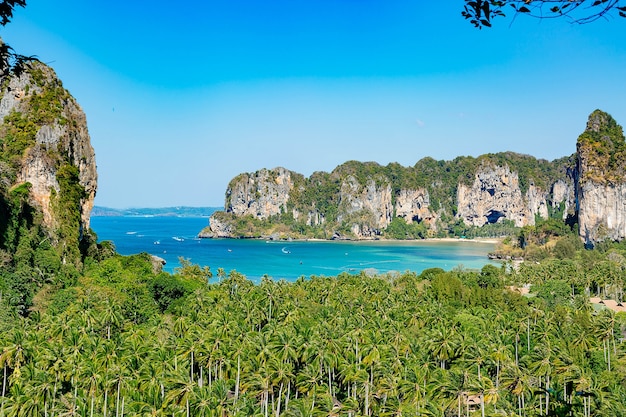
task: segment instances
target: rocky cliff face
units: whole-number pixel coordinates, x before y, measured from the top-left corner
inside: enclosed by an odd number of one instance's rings
[[[271,170],[263,169],[257,172],[238,175],[229,184],[226,194],[225,211],[216,213],[212,216],[209,228],[200,233],[200,237],[251,237],[258,232],[258,224],[247,223],[236,228],[236,219],[266,220],[273,216],[279,219],[289,215],[292,220],[282,219],[320,231],[319,237],[342,239],[346,238],[367,239],[379,239],[393,219],[397,210],[407,223],[431,221],[436,217],[429,211],[429,194],[425,189],[411,190],[401,190],[394,196],[389,178],[383,175],[359,179],[353,174],[336,173],[316,176],[306,179],[301,175],[283,168],[276,168]],[[272,237],[280,232],[266,228],[259,236]]]
[[[495,223],[503,219],[513,221],[516,227],[522,227],[528,225],[534,225],[536,216],[546,219],[549,215],[548,206],[556,207],[563,203],[567,208],[571,203],[568,183],[563,180],[556,181],[548,190],[544,190],[531,183],[524,194],[521,189],[518,174],[510,171],[509,166],[493,166],[486,164],[481,166],[475,174],[475,178],[472,186],[459,185],[457,193],[458,215],[466,225],[479,226]]]
[[[479,227],[509,221],[518,227],[534,225],[537,218],[559,217],[579,220],[580,236],[589,244],[605,239],[620,240],[626,238],[626,145],[621,127],[606,113],[596,111],[590,117],[586,131],[579,138],[575,157],[562,158],[551,162],[513,153],[489,154],[477,158],[459,157],[452,161],[437,161],[426,157],[411,168],[393,164],[383,167],[373,163],[347,162],[329,173],[315,173],[309,178],[282,168],[241,175],[231,181],[226,195],[225,214],[217,213],[211,221],[211,235],[224,237],[277,235],[281,236],[368,239],[391,237],[386,232],[391,229],[398,238],[424,236],[424,228],[431,235],[451,227],[461,221],[467,226]]]
[[[492,167],[482,166],[476,174],[474,182],[471,187],[460,184],[457,192],[458,210],[458,215],[467,225],[480,226],[490,223],[495,223],[502,218],[514,221],[516,226],[520,227],[530,223],[530,210],[523,200],[517,173],[511,173],[508,167]]]
[[[248,217],[262,221],[274,216],[277,223],[292,222],[323,229],[325,238],[377,239],[385,236],[385,231],[396,217],[405,225],[420,224],[432,233],[446,226],[440,222],[442,214],[453,212],[452,208],[439,205],[438,209],[433,208],[428,187],[414,187],[398,188],[380,166],[350,162],[347,167],[340,167],[324,178],[308,179],[283,168],[265,170],[239,175],[230,182],[226,195],[225,212],[215,214],[211,220],[210,229],[200,234],[204,237],[235,237],[252,236],[247,231],[235,228],[235,219]],[[510,220],[518,227],[534,224],[536,216],[547,218],[550,210],[566,210],[574,205],[573,190],[573,180],[570,176],[556,180],[544,189],[531,183],[523,193],[518,173],[510,170],[508,165],[501,166],[484,160],[475,170],[473,184],[459,183],[454,187],[457,191],[454,203],[458,208],[456,216],[469,226],[478,226]],[[245,223],[247,228],[262,236],[270,236],[272,229],[259,233],[258,224]],[[438,187],[442,187],[441,181],[432,181]],[[281,218],[290,212],[291,220]]]
[[[591,246],[597,242],[608,239],[616,241],[620,241],[626,238],[626,183],[616,184],[599,184],[591,182],[581,183],[577,189],[579,201],[579,229],[581,238],[585,241],[585,243]]]
[[[424,188],[421,188],[416,190],[406,189],[401,189],[396,196],[396,200],[395,209],[396,217],[401,218],[408,224],[415,222],[425,222],[431,226],[433,226],[437,218],[436,214],[430,210],[430,199],[428,191]]]
[[[291,176],[291,172],[284,168],[280,167],[272,170],[263,169],[253,173],[248,173],[242,174],[232,180],[229,184],[226,194],[226,211],[239,216],[251,215],[260,219],[265,219],[282,213],[287,211],[287,202],[289,198],[289,193],[293,186],[293,182]]]
[[[580,136],[577,143],[577,168],[579,179],[576,185],[577,208],[580,236],[588,245],[592,245],[596,242],[607,239],[619,241],[626,238],[626,145],[622,128],[606,113],[596,110],[590,115],[585,131]]]
[[[197,237],[204,238],[229,238],[238,237],[234,228],[232,224],[232,218],[225,218],[218,213],[211,216],[210,221],[210,225],[199,233]]]
[[[393,212],[391,186],[383,180],[379,186],[374,179],[370,178],[366,182],[365,186],[361,186],[358,181],[354,176],[350,175],[341,184],[339,199],[339,214],[336,222],[341,223],[347,220],[350,224],[351,232],[360,238],[371,238],[381,235],[382,230],[386,228],[392,220]]]
[[[71,95],[65,90],[52,69],[38,62],[32,62],[20,72],[8,74],[1,79],[0,118],[2,122],[0,129],[0,157],[2,184],[0,191],[4,196],[3,201],[10,201],[11,190],[25,185],[28,190],[28,204],[42,213],[42,222],[54,242],[64,241],[63,245],[72,244],[66,241],[73,233],[67,232],[67,228],[76,228],[77,239],[82,239],[82,232],[89,229],[90,217],[97,186],[95,154],[91,145],[84,113]]]
[[[568,176],[568,181],[562,180],[557,180],[552,186],[551,194],[553,199],[550,203],[550,208],[554,210],[562,209],[562,215],[563,220],[567,219],[568,213],[574,213],[576,204],[575,189],[575,185],[576,183],[574,173],[570,172]]]

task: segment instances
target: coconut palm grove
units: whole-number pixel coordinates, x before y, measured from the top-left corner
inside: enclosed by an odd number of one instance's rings
[[[114,255],[98,262],[89,261],[75,283],[62,288],[46,284],[38,291],[26,318],[11,312],[4,297],[0,325],[2,384],[0,416],[323,416],[480,416],[626,416],[626,351],[624,342],[625,315],[589,303],[589,294],[605,298],[619,296],[624,289],[624,247],[590,251],[578,250],[572,258],[547,257],[540,263],[523,263],[518,269],[488,265],[480,271],[428,269],[423,272],[380,276],[342,274],[336,277],[304,277],[292,283],[266,278],[257,286],[235,271],[218,270],[213,278],[210,269],[185,262],[176,274],[154,273],[148,254],[125,257]],[[531,297],[514,289],[530,283]]]

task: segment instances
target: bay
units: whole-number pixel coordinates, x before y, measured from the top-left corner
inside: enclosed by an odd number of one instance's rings
[[[182,257],[202,266],[209,266],[215,275],[219,267],[228,272],[234,269],[256,283],[265,275],[277,279],[292,281],[302,276],[308,277],[312,275],[335,276],[343,272],[356,273],[362,271],[379,273],[412,271],[418,273],[427,268],[439,267],[448,270],[459,266],[468,269],[481,269],[485,264],[494,263],[487,258],[487,254],[495,248],[495,243],[462,240],[386,241],[270,241],[246,239],[200,239],[196,237],[199,231],[208,225],[208,217],[144,216],[93,216],[91,220],[91,228],[96,232],[99,241],[108,240],[113,241],[119,254],[128,255],[144,252],[166,259],[165,271],[172,272],[180,265],[178,258]]]

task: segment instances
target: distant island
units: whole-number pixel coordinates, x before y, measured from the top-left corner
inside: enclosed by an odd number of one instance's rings
[[[91,213],[91,216],[105,217],[124,216],[147,216],[170,217],[209,217],[216,211],[222,209],[219,207],[198,207],[180,206],[156,208],[131,208],[121,209],[98,206],[94,206]]]

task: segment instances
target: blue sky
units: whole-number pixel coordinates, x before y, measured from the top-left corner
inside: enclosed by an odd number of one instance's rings
[[[34,55],[52,66],[85,111],[98,165],[99,181],[96,204],[109,207],[221,206],[229,180],[240,173],[281,166],[308,175],[315,171],[329,171],[347,160],[398,162],[409,167],[425,156],[442,159],[510,150],[548,159],[571,155],[589,114],[597,108],[608,112],[621,124],[626,124],[626,20],[616,17],[578,26],[562,20],[537,20],[523,17],[496,20],[494,29],[477,30],[461,17],[462,1],[371,0],[191,1],[186,2],[142,1],[29,0],[26,9],[16,9],[13,21],[0,31],[0,36],[21,54]]]

